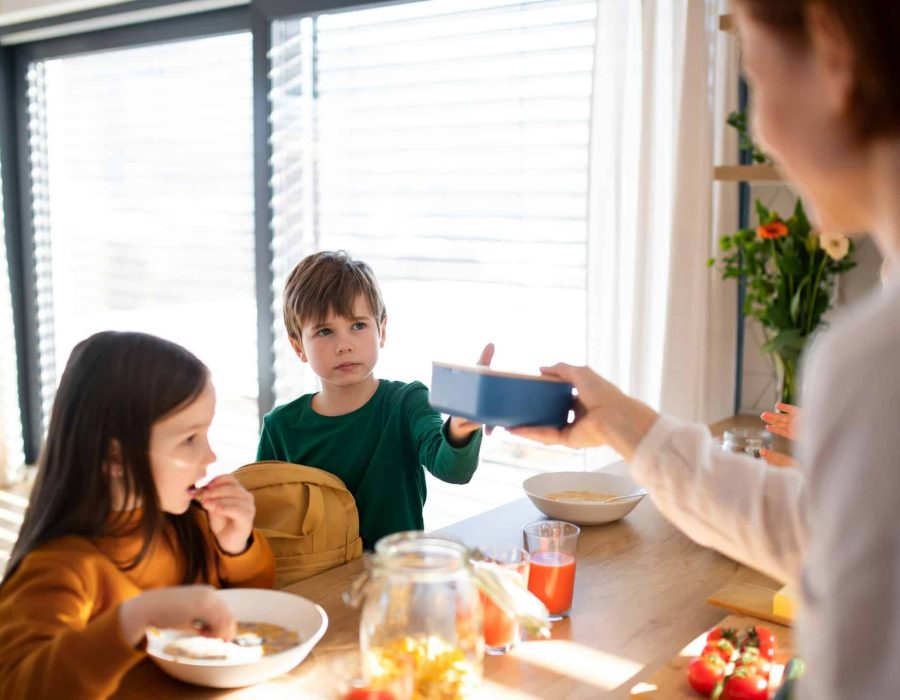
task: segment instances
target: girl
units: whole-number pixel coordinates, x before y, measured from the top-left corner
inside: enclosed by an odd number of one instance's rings
[[[213,479],[201,494],[195,487],[215,458],[206,437],[214,413],[215,395],[206,366],[184,348],[151,335],[102,331],[74,348],[59,386],[31,502],[0,589],[0,697],[106,697],[116,689],[123,675],[144,656],[139,646],[147,626],[171,627],[203,622],[211,635],[229,638],[235,633],[231,611],[214,593],[215,587],[232,586],[272,587],[275,561],[265,539],[251,528],[255,510],[252,498],[230,474]]]

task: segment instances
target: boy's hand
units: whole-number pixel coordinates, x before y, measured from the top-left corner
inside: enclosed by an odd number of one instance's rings
[[[227,474],[216,477],[207,484],[199,499],[202,506],[208,513],[210,528],[217,540],[220,548],[226,553],[236,555],[246,550],[251,533],[255,511],[255,504],[252,495],[244,489],[233,475]]]
[[[468,443],[471,434],[475,432],[482,427],[483,424],[460,417],[451,416],[448,430],[450,443],[455,447],[461,447]],[[488,343],[483,350],[477,364],[483,366],[490,366],[495,350],[493,343]],[[493,428],[489,426],[485,429],[486,434],[490,434]]]

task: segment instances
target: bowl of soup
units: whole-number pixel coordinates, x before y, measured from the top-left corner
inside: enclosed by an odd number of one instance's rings
[[[168,674],[180,680],[198,685],[221,688],[243,687],[266,681],[289,671],[301,663],[326,632],[328,621],[326,613],[320,606],[305,598],[285,592],[265,589],[235,588],[217,592],[231,608],[237,622],[237,636],[231,641],[205,636],[194,630],[149,628],[147,632],[147,652],[156,664]]]
[[[643,494],[610,503],[604,503],[609,499],[630,495],[641,491],[640,487],[626,476],[597,472],[570,471],[566,472],[549,472],[533,476],[522,482],[525,492],[534,505],[548,517],[583,525],[608,523],[621,519],[634,509],[643,498]]]

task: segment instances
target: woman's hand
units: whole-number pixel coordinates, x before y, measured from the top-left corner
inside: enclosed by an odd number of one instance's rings
[[[547,426],[522,427],[510,429],[510,433],[546,444],[560,444],[572,448],[581,448],[608,445],[617,451],[625,460],[630,459],[638,445],[652,426],[658,416],[655,411],[641,402],[629,397],[588,367],[578,367],[562,363],[549,367],[541,367],[541,373],[546,376],[552,376],[571,383],[578,392],[574,402],[575,421],[560,429]]]
[[[211,585],[189,585],[148,590],[121,604],[119,611],[119,624],[123,638],[132,645],[137,645],[143,637],[148,626],[163,628],[182,627],[195,627],[200,634],[230,640],[235,634],[236,624],[232,611]]]
[[[766,430],[774,434],[785,437],[792,440],[796,439],[801,412],[800,408],[791,404],[781,403],[776,403],[776,409],[781,412],[777,413],[768,411],[761,414],[762,420],[767,423]]]
[[[206,485],[199,501],[208,514],[210,529],[216,538],[221,549],[228,554],[236,555],[246,550],[251,533],[255,514],[255,504],[252,495],[244,489],[233,475],[227,474],[216,477]]]
[[[475,432],[483,426],[480,423],[456,416],[451,416],[448,429],[449,437],[449,441],[453,446],[458,447],[464,446],[469,441],[471,434]],[[483,366],[490,366],[495,351],[495,347],[492,343],[488,343],[483,350],[477,364]],[[486,434],[490,434],[493,428],[488,426],[485,430]]]

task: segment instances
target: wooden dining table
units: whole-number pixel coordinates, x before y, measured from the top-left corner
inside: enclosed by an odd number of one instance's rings
[[[725,585],[738,582],[775,588],[776,582],[732,560],[692,542],[661,515],[648,497],[623,519],[607,525],[583,526],[578,547],[573,610],[568,618],[554,624],[550,640],[526,640],[506,656],[486,656],[479,698],[626,698],[638,681],[647,680],[684,646],[724,617],[723,611],[707,604],[707,598]],[[360,559],[290,586],[287,590],[317,602],[326,610],[330,622],[325,636],[299,666],[281,677],[253,687],[223,690],[192,686],[170,678],[146,659],[126,675],[115,698],[222,698],[246,700],[292,698],[338,698],[347,681],[359,672],[359,611],[343,603],[342,594],[365,567]],[[524,497],[438,531],[473,545],[522,545],[522,526],[544,516]],[[626,469],[620,464],[609,467],[613,472]]]

